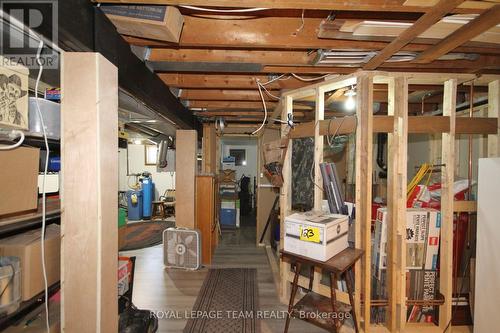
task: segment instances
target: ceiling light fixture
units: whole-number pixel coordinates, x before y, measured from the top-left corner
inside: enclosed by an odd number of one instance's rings
[[[353,86],[343,94],[348,98],[345,101],[344,106],[347,111],[352,111],[354,110],[356,106],[356,102],[354,98],[355,95],[356,97],[356,93]]]

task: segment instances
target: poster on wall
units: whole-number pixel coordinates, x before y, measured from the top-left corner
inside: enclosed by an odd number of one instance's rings
[[[19,65],[14,65],[4,66],[4,58],[0,56],[0,60],[2,64],[0,67],[0,126],[7,126],[27,130],[29,125],[28,118],[28,80],[29,72],[26,67]]]

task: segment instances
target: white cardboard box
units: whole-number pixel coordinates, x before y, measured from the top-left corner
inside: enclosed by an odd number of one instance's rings
[[[439,247],[441,217],[439,210],[431,209],[412,208],[407,210],[406,231],[406,263],[407,269],[421,269],[432,270],[436,269]],[[377,216],[372,253],[372,272],[375,276],[380,278],[380,270],[387,268],[387,253],[386,249],[387,243],[387,208],[379,208],[377,212]]]
[[[311,212],[295,213],[285,218],[284,250],[293,253],[325,262],[348,247],[348,217],[344,215],[334,214],[326,214],[323,212]]]

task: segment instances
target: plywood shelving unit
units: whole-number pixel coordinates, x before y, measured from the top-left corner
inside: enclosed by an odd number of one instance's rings
[[[280,136],[292,138],[315,137],[314,163],[315,184],[322,184],[319,164],[323,159],[323,136],[329,134],[329,128],[337,129],[337,134],[356,133],[355,162],[355,203],[356,207],[355,246],[364,250],[365,255],[355,268],[355,303],[360,327],[363,332],[443,332],[452,317],[452,268],[453,212],[474,209],[474,203],[454,203],[453,187],[455,167],[455,134],[475,134],[488,135],[488,156],[498,156],[499,130],[498,126],[500,83],[500,76],[484,76],[480,77],[470,74],[394,73],[374,71],[361,71],[354,74],[333,79],[284,93],[282,97],[282,119],[287,119],[287,115],[293,112],[293,102],[308,97],[316,100],[315,121],[298,125],[291,129],[283,123]],[[442,175],[442,189],[441,210],[442,214],[439,291],[444,300],[439,307],[439,325],[406,323],[406,309],[407,303],[405,281],[405,231],[408,133],[432,134],[441,137]],[[373,133],[388,133],[388,222],[388,255],[388,317],[385,325],[370,325],[371,291],[371,225]],[[489,92],[489,118],[455,118],[457,85],[471,82],[475,85],[487,85]],[[408,116],[408,88],[410,84],[443,85],[443,116]],[[324,120],[324,93],[352,86],[356,86],[356,117]],[[291,144],[291,139],[283,170],[284,184],[280,192],[281,224],[291,213]],[[388,116],[373,116],[373,84],[384,84],[388,86]],[[287,304],[292,274],[288,263],[281,261],[280,266],[280,299]],[[316,271],[313,290],[329,298],[329,288],[320,284],[320,271]],[[318,186],[314,186],[314,208],[320,210],[323,194]],[[349,304],[348,294],[338,291],[336,299]],[[301,276],[298,285],[307,286],[308,278]],[[283,247],[284,228],[282,224],[280,247]]]

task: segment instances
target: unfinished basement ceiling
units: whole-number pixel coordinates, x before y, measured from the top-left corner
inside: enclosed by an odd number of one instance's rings
[[[264,119],[263,102],[270,113],[277,107],[282,92],[301,87],[324,80],[327,75],[344,75],[361,69],[412,72],[444,72],[486,74],[500,74],[500,4],[498,0],[476,1],[446,0],[442,1],[416,0],[327,1],[306,3],[302,1],[244,1],[245,8],[233,8],[234,2],[222,0],[207,1],[133,0],[97,0],[116,9],[118,5],[141,4],[152,10],[165,9],[177,24],[170,27],[174,34],[154,35],[157,39],[146,38],[151,31],[149,27],[131,31],[114,17],[109,16],[137,54],[163,81],[168,87],[175,88],[178,98],[203,121],[212,121],[223,116],[226,123],[256,128]],[[409,112],[417,114],[439,110],[442,99],[440,88],[428,85],[410,86]],[[344,114],[343,104],[346,98],[345,90],[325,96],[326,117]],[[297,121],[312,119],[314,103],[306,100],[293,106]],[[377,85],[374,92],[375,110],[384,114],[387,109],[387,86]],[[458,103],[466,101],[469,93],[469,87],[461,86]],[[486,92],[483,87],[476,87],[475,96],[480,99]]]

